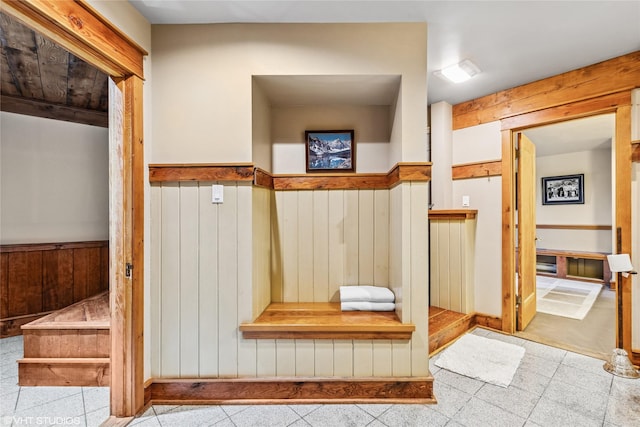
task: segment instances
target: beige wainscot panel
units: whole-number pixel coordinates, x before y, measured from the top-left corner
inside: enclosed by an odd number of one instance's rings
[[[275,200],[276,206],[275,212],[276,218],[272,219],[274,246],[273,252],[272,301],[279,301],[282,294],[282,302],[339,302],[339,285],[369,285],[388,286],[389,201],[389,190],[302,190],[276,192]]]
[[[474,309],[474,270],[475,244],[475,218],[466,219],[436,218],[430,218],[431,262],[431,270],[430,305],[437,307],[462,313],[472,313]]]
[[[254,342],[246,346],[240,344],[237,330],[239,317],[251,318],[253,314],[252,277],[252,259],[245,254],[252,252],[252,189],[250,185],[224,183],[224,204],[211,204],[211,183],[196,182],[154,184],[151,189],[151,317],[154,321],[151,333],[152,375],[159,377],[231,377],[239,375],[239,368],[252,375],[256,374],[256,346]],[[265,227],[260,220],[256,220],[259,227]]]

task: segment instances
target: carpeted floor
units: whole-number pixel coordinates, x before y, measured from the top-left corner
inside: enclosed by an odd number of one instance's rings
[[[615,309],[616,305],[615,292],[604,287],[598,296],[590,311],[582,321],[538,312],[525,331],[517,333],[521,337],[549,345],[562,348],[583,354],[603,359],[608,358],[615,347]]]

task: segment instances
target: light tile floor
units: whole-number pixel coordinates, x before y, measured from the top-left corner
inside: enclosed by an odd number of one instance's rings
[[[369,426],[373,427],[418,426],[572,426],[621,426],[625,427],[640,426],[640,379],[631,380],[613,376],[602,369],[604,361],[479,328],[472,333],[526,347],[526,353],[509,387],[503,388],[459,375],[435,366],[437,355],[430,360],[431,371],[435,377],[434,390],[439,403],[431,405],[373,404],[343,405],[265,405],[175,406],[155,405],[139,416],[130,424],[138,427],[195,426]],[[0,426],[99,426],[109,415],[109,388],[75,387],[18,387],[16,360],[22,357],[22,337],[0,339]]]

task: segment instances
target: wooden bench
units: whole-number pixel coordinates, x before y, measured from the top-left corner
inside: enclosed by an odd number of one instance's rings
[[[398,318],[395,312],[341,311],[340,303],[271,303],[256,320],[250,323],[242,323],[239,328],[244,338],[251,339],[367,339],[384,339],[409,340],[416,326],[412,324],[403,324]]]
[[[536,249],[537,256],[550,257],[555,257],[555,273],[548,271],[544,271],[548,268],[543,268],[538,271],[538,274],[551,276],[561,278],[568,278],[577,280],[599,282],[611,287],[611,272],[608,263],[606,253],[594,252],[548,249]],[[597,260],[602,262],[602,277],[593,277],[569,274],[568,269],[568,259]]]

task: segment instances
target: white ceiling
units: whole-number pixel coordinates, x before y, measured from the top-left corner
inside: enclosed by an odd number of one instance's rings
[[[640,1],[393,1],[334,1],[291,0],[283,1],[205,0],[193,1],[154,0],[129,0],[152,24],[203,23],[286,23],[357,22],[428,22],[427,72],[428,88],[428,104],[445,100],[452,105],[523,84],[599,62],[640,49]],[[466,58],[471,59],[483,71],[471,80],[457,85],[448,83],[433,75],[434,71]]]
[[[534,128],[529,129],[523,132],[536,146],[536,156],[538,157],[584,151],[611,149],[615,128],[615,115],[610,113],[602,115],[568,121]]]

